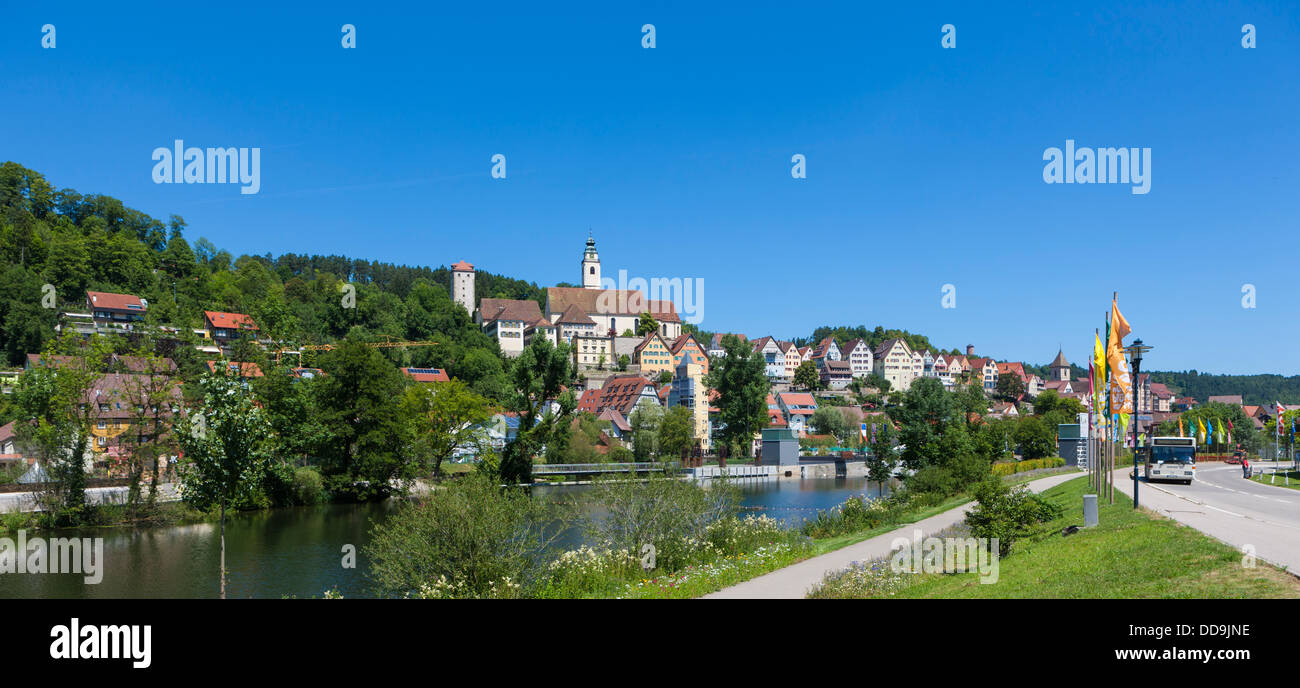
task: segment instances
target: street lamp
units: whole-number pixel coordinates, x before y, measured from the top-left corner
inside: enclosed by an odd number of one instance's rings
[[[1129,355],[1133,370],[1132,376],[1133,400],[1133,505],[1136,510],[1139,504],[1138,493],[1138,412],[1139,408],[1138,401],[1139,386],[1137,382],[1139,378],[1140,366],[1143,354],[1148,351],[1152,350],[1153,347],[1143,345],[1141,338],[1135,340],[1125,350]]]

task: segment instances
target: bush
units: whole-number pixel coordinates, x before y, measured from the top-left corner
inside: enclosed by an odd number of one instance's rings
[[[930,466],[919,470],[907,477],[905,482],[908,490],[915,493],[931,493],[946,496],[955,494],[961,490],[963,484],[950,468],[940,466]]]
[[[481,475],[471,475],[435,490],[426,500],[404,506],[386,522],[373,528],[371,543],[364,548],[372,563],[371,577],[382,592],[429,597],[460,597],[469,598],[526,596],[539,583],[549,562],[547,546],[563,529],[568,516],[556,506],[532,499],[525,490],[499,487],[492,479]]]
[[[1023,485],[1012,490],[998,478],[990,478],[976,487],[975,494],[978,504],[968,513],[966,521],[975,537],[998,540],[999,556],[1008,556],[1016,540],[1029,534],[1035,525],[1056,519],[1063,513],[1060,507],[1029,491]]]
[[[998,476],[1004,476],[1034,470],[1059,467],[1066,465],[1065,459],[1058,457],[1012,462],[1004,462],[992,464],[992,474]]]
[[[297,467],[293,472],[291,483],[291,493],[293,502],[298,505],[314,505],[321,504],[327,501],[328,497],[321,474],[316,469],[309,467]]]
[[[656,568],[675,569],[691,561],[695,550],[709,539],[710,529],[725,519],[735,517],[740,496],[735,488],[721,480],[705,488],[696,482],[667,477],[657,477],[642,481],[627,480],[626,476],[611,476],[598,482],[588,497],[594,504],[584,525],[589,540],[614,551],[626,550],[640,556],[646,544],[654,547]]]

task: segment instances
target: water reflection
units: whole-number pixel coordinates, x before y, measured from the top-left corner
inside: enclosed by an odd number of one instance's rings
[[[363,551],[373,521],[383,521],[398,505],[392,501],[380,504],[344,505],[283,509],[232,516],[227,523],[227,595],[234,598],[320,597],[326,590],[337,589],[347,597],[370,596]],[[47,537],[104,537],[104,577],[99,585],[86,585],[81,574],[0,574],[0,598],[208,598],[218,596],[220,548],[217,523],[207,523],[160,528],[136,529],[84,529],[42,533]],[[883,491],[880,485],[861,478],[850,479],[750,481],[740,483],[743,513],[772,516],[793,526],[856,493],[875,497]],[[563,499],[575,498],[591,488],[583,486],[536,487],[536,498]],[[354,545],[358,554],[356,568],[343,569],[343,546]],[[581,535],[573,532],[562,539],[560,546],[574,547]]]

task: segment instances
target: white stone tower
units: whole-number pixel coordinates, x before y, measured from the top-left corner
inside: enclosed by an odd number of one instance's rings
[[[601,274],[600,261],[595,246],[594,240],[589,231],[589,237],[587,240],[582,262],[582,287],[590,289],[601,289]]]
[[[455,302],[461,304],[472,317],[474,314],[476,301],[475,296],[475,269],[473,265],[465,261],[460,261],[452,266],[451,296]]]

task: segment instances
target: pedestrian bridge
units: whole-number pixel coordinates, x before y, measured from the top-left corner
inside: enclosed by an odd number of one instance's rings
[[[557,476],[592,476],[615,473],[633,473],[676,472],[680,466],[678,462],[624,462],[619,463],[559,464],[537,464],[533,466],[532,475],[536,477]]]

